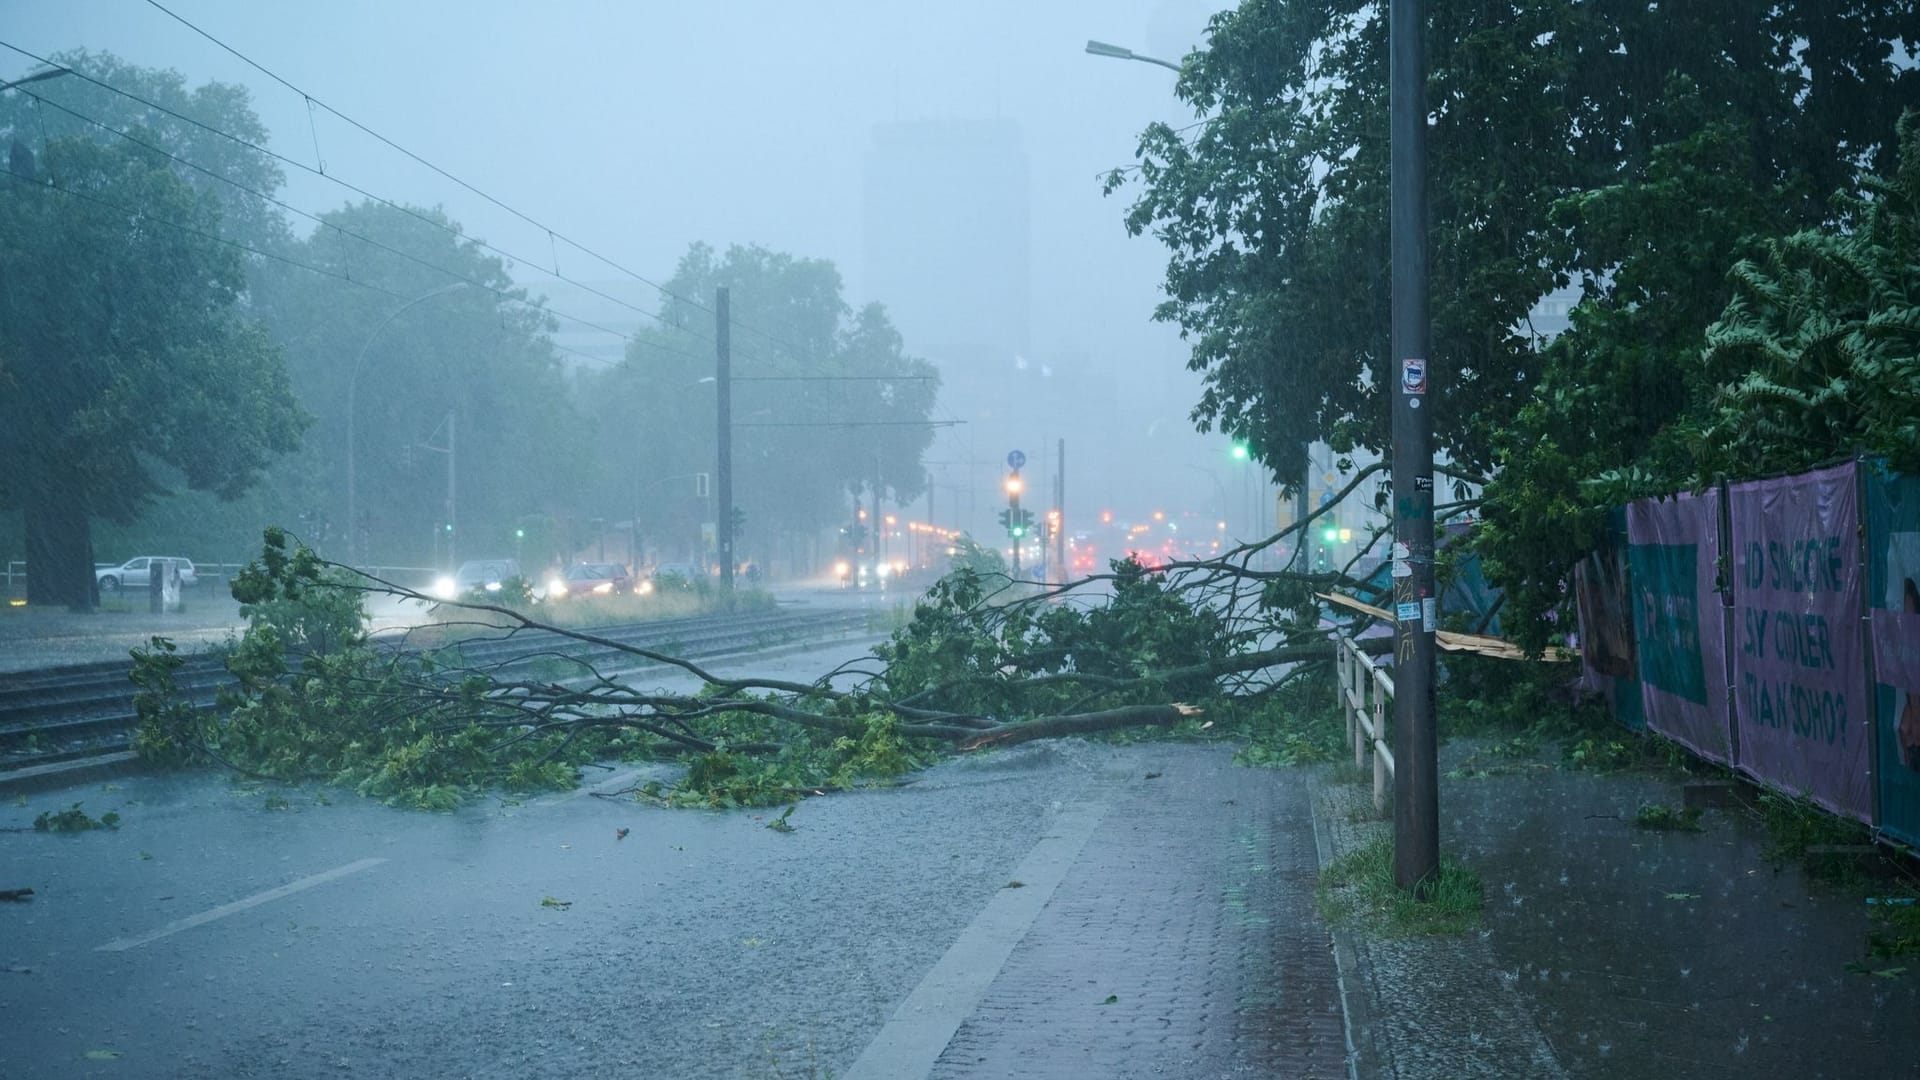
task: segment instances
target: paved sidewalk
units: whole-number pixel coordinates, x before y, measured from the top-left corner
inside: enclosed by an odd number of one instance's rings
[[[1112,786],[1111,802],[1046,904],[941,1054],[930,1075],[939,1078],[1346,1077],[1348,1046],[1330,937],[1315,915],[1316,854],[1311,815],[1312,773],[1235,768],[1230,748],[1158,744],[1118,755],[1158,776],[1131,772]]]
[[[227,595],[225,584],[204,582],[185,591],[185,610],[156,615],[129,599],[115,601],[92,613],[73,613],[62,608],[0,609],[0,672],[11,672],[111,660],[127,660],[130,648],[146,645],[155,634],[173,639],[185,653],[222,643],[242,625],[236,603]]]

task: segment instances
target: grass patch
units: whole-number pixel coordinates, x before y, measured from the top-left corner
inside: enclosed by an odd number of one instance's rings
[[[1460,934],[1477,925],[1484,902],[1479,875],[1444,855],[1438,872],[1428,883],[1421,898],[1398,888],[1393,881],[1393,846],[1390,834],[1380,832],[1321,871],[1318,893],[1321,914],[1328,922],[1375,930],[1394,937],[1449,936]]]
[[[1865,825],[1838,816],[1806,799],[1763,790],[1750,805],[1764,827],[1767,838],[1761,854],[1772,865],[1776,867],[1804,860],[1808,848],[1823,846],[1865,845],[1872,839]],[[1857,873],[1838,866],[1806,863],[1810,876],[1837,884],[1848,884]]]
[[[1700,819],[1703,812],[1697,808],[1675,808],[1660,804],[1642,804],[1636,812],[1632,823],[1639,828],[1652,831],[1701,831]]]

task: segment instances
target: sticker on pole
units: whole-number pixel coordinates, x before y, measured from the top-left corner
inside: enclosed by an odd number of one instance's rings
[[[1420,601],[1422,629],[1427,632],[1437,631],[1437,600],[1433,597],[1425,597]]]
[[[1413,568],[1410,560],[1399,558],[1392,561],[1391,576],[1397,579],[1411,578],[1413,574]]]
[[[1420,604],[1416,601],[1403,601],[1396,604],[1396,621],[1406,623],[1412,623],[1420,618]]]
[[[1410,395],[1421,395],[1427,392],[1427,360],[1419,358],[1403,359],[1402,384],[1403,392]]]
[[[1391,546],[1391,558],[1398,560],[1403,560],[1411,558],[1411,552],[1407,543],[1399,541],[1394,541]]]

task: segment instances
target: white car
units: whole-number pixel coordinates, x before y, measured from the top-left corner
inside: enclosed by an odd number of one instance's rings
[[[149,587],[151,565],[158,560],[169,559],[178,567],[181,586],[193,586],[197,580],[195,569],[190,560],[178,557],[136,557],[119,566],[96,569],[96,582],[100,592],[113,593],[125,589],[143,590]]]
[[[505,582],[522,577],[522,571],[516,559],[502,559],[472,560],[462,563],[455,574],[441,577],[435,584],[434,594],[441,600],[455,600],[474,592],[495,593],[500,592]]]

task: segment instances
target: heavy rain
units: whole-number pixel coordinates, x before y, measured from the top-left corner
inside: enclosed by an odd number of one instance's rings
[[[1920,12],[1904,0],[1665,3],[1202,0],[721,5],[0,0],[0,1077],[1337,1078],[1920,1077]]]

